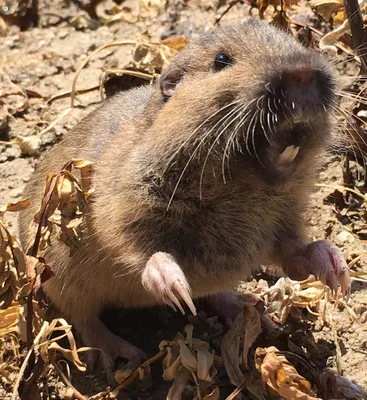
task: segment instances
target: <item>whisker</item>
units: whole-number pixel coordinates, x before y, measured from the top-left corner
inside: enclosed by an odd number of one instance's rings
[[[232,120],[232,121],[225,126],[223,128],[219,133],[218,132],[214,141],[211,145],[209,149],[205,158],[203,166],[201,171],[200,178],[199,188],[200,198],[202,198],[202,183],[206,165],[212,150],[221,137],[225,131],[235,120],[240,115],[241,110],[242,108],[242,110],[247,108],[247,105],[242,105],[235,110],[237,114]],[[232,115],[227,115],[228,118]]]
[[[167,206],[167,211],[172,203],[174,196],[176,193],[180,183],[188,167],[192,160],[195,156],[200,147],[200,144],[204,142],[202,141],[207,138],[212,130],[224,119],[227,115],[226,115],[212,127],[210,131],[201,140],[192,153],[185,165],[180,175],[174,188],[171,196]],[[194,130],[193,134],[191,134],[189,138],[191,139],[194,135],[204,124],[206,122],[217,115],[222,111],[234,105],[238,104],[241,100],[237,100],[224,106],[219,110],[210,116]],[[188,144],[188,139],[187,138],[184,143],[180,146],[179,150],[175,152],[175,157],[187,142]],[[171,161],[173,158],[171,156]]]

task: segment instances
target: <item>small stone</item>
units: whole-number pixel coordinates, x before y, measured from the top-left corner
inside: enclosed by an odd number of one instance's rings
[[[7,156],[7,160],[10,161],[20,157],[21,153],[19,148],[13,147],[9,147],[4,154]]]
[[[17,198],[21,197],[22,193],[23,193],[23,189],[21,188],[17,188],[15,189],[14,189],[9,192],[9,196],[13,198]]]
[[[353,307],[353,311],[358,315],[361,315],[367,311],[367,306],[365,305],[358,304]]]
[[[344,230],[337,235],[335,239],[335,243],[340,246],[341,246],[352,241],[353,239],[353,235],[347,231],[345,230]]]
[[[367,322],[367,311],[365,312],[361,315],[359,322],[363,324]]]

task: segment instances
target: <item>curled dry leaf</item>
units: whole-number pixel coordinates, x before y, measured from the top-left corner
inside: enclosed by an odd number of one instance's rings
[[[221,353],[225,368],[231,382],[235,386],[240,386],[244,379],[244,375],[241,369],[241,364],[245,369],[249,369],[248,362],[248,354],[251,347],[257,337],[261,332],[261,326],[260,315],[256,309],[251,305],[245,303],[242,314],[241,312],[234,321],[231,327],[221,340]],[[243,338],[243,343],[242,358],[240,354],[240,346],[241,338]]]
[[[338,11],[343,11],[344,13],[344,20],[346,20],[347,19],[345,13],[344,4],[343,0],[310,0],[309,2],[310,6],[316,10],[318,15],[319,15],[326,21],[330,21],[334,15],[338,13]],[[335,24],[334,27],[336,27]]]
[[[26,208],[29,204],[29,200],[22,200],[16,203],[10,203],[5,206],[0,207],[0,309],[7,309],[17,297],[20,287],[22,284],[22,278],[26,268],[26,260],[19,244],[14,236],[12,236],[2,217],[7,212],[15,212]]]
[[[349,22],[348,20],[345,20],[342,25],[334,29],[334,30],[323,36],[319,43],[319,46],[321,50],[335,55],[337,54],[337,48],[334,44],[338,39],[346,33],[350,31],[350,27]]]
[[[1,217],[7,212],[17,212],[23,210],[29,206],[30,202],[28,199],[23,199],[25,200],[21,200],[15,203],[9,203],[5,206],[0,206],[0,217]]]
[[[26,137],[19,135],[15,138],[15,142],[19,145],[20,149],[22,155],[33,155],[38,153],[39,152],[42,141],[40,137],[36,136],[30,136]]]
[[[210,352],[208,343],[192,337],[193,325],[187,325],[185,329],[186,334],[186,338],[179,332],[173,341],[164,341],[160,343],[160,350],[166,349],[167,353],[162,363],[164,372],[162,377],[166,380],[174,380],[172,387],[170,389],[167,399],[181,399],[182,394],[186,386],[192,378],[196,384],[197,394],[197,399],[219,399],[219,389],[215,386],[214,381],[217,372],[214,366],[214,354]]]
[[[316,308],[316,314],[324,303],[324,301],[327,295],[327,290],[321,282],[311,278],[301,282],[291,280],[288,278],[280,278],[274,285],[269,288],[263,285],[259,286],[256,292],[260,295],[266,306],[266,310],[264,314],[277,323],[284,324],[289,314],[296,308],[305,308],[310,311]]]
[[[46,181],[45,193],[39,210],[35,216],[30,235],[31,239],[28,245],[28,251],[37,243],[37,247],[42,253],[51,242],[51,237],[56,227],[56,232],[59,239],[63,241],[73,251],[78,247],[81,240],[81,226],[88,200],[93,192],[91,187],[92,167],[92,163],[88,161],[79,159],[75,159],[67,163],[59,173],[48,173]],[[73,168],[80,170],[80,180],[73,173]]]
[[[231,383],[235,386],[239,386],[244,376],[241,370],[240,366],[241,362],[240,353],[240,344],[241,336],[243,329],[244,322],[244,318],[242,313],[238,314],[231,327],[227,332],[222,339],[221,344],[221,353],[225,368]]]
[[[64,357],[71,361],[78,370],[83,372],[86,371],[86,364],[80,360],[79,353],[91,350],[90,346],[77,349],[76,343],[72,331],[72,326],[67,323],[64,318],[58,318],[49,323],[45,320],[42,330],[43,331],[37,346],[39,349],[41,356],[46,365],[51,362],[56,363],[56,352],[62,353]],[[70,349],[65,348],[60,346],[57,342],[65,336],[68,340]],[[56,337],[55,334],[59,334]],[[50,336],[54,335],[54,337]]]
[[[249,369],[248,360],[248,353],[252,345],[262,330],[261,327],[260,315],[254,307],[249,305],[245,305],[243,311],[243,316],[244,320],[243,325],[243,344],[242,359],[242,363],[245,369]]]
[[[160,73],[163,68],[168,65],[171,59],[189,43],[189,40],[183,36],[171,38],[160,41],[156,43],[150,43],[149,41],[141,43],[136,47],[133,54],[134,62],[134,67],[150,74],[155,74]]]
[[[309,4],[316,10],[317,14],[321,16],[325,21],[329,22],[331,21],[334,29],[322,37],[319,43],[320,50],[326,51],[332,54],[337,54],[337,48],[334,44],[346,33],[350,33],[350,28],[348,18],[344,6],[343,0],[310,0]],[[364,0],[358,0],[358,3],[363,14],[366,10],[367,5]]]
[[[298,373],[292,364],[291,365],[284,356],[280,355],[277,348],[273,346],[266,348],[259,348],[256,350],[255,361],[257,370],[261,373],[263,382],[275,391],[286,400],[323,400],[318,398],[311,389],[310,383]]]
[[[19,303],[14,302],[5,310],[0,310],[0,339],[7,335],[13,333],[19,333],[19,321],[21,313],[21,307]]]

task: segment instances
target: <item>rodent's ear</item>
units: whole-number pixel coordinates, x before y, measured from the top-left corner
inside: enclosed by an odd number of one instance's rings
[[[162,94],[165,101],[167,101],[174,93],[178,84],[179,84],[182,79],[184,75],[185,70],[178,68],[168,68],[167,70],[163,72],[159,80],[159,83]]]

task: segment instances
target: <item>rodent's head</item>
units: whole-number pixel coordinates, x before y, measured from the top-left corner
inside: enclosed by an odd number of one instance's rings
[[[249,19],[236,25],[223,25],[208,32],[177,55],[160,77],[159,86],[164,103],[155,123],[165,125],[164,131],[174,135],[182,135],[180,148],[184,151],[200,153],[203,160],[208,153],[220,155],[225,158],[234,154],[262,170],[265,178],[276,182],[287,178],[307,156],[322,146],[330,133],[330,116],[335,98],[334,89],[336,80],[333,71],[320,54],[304,48],[289,35],[259,20]]]

